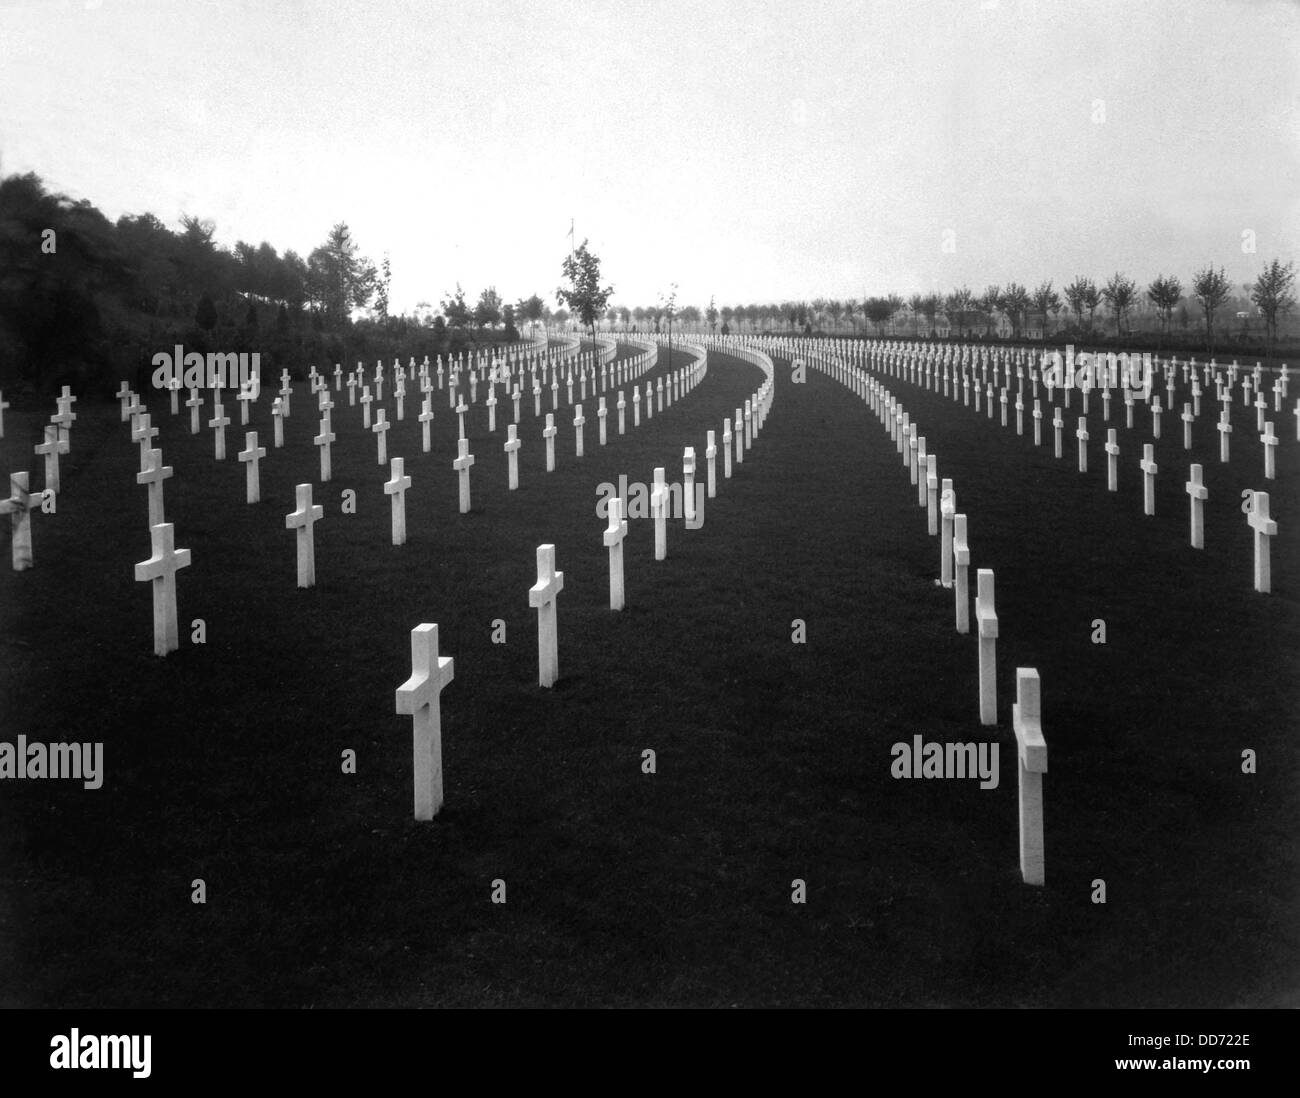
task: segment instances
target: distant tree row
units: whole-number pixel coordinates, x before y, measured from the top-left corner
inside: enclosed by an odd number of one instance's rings
[[[1176,309],[1185,331],[1198,315],[1211,350],[1218,322],[1234,303],[1233,288],[1222,270],[1208,266],[1194,273],[1186,296],[1180,279],[1160,274],[1142,292],[1134,280],[1118,272],[1101,285],[1081,275],[1057,292],[1050,280],[1031,290],[1020,284],[990,285],[977,295],[965,286],[946,294],[914,294],[906,300],[897,294],[845,300],[825,299],[716,307],[712,301],[704,311],[688,305],[676,309],[676,319],[685,326],[717,332],[800,330],[806,332],[862,328],[879,336],[910,330],[911,334],[936,335],[941,329],[963,338],[982,333],[987,338],[1008,327],[1013,338],[1020,338],[1029,324],[1046,337],[1055,321],[1067,335],[1098,336],[1097,313],[1104,308],[1112,317],[1117,338],[1132,333],[1131,320],[1145,299],[1162,339],[1171,333]],[[1269,350],[1277,342],[1279,322],[1296,308],[1294,264],[1275,259],[1267,264],[1253,283],[1243,285],[1247,300],[1254,305]],[[663,305],[609,307],[604,318],[611,328],[660,330],[665,322]]]

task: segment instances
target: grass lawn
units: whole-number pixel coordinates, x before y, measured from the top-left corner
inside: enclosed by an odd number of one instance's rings
[[[436,389],[433,454],[421,454],[418,398],[388,434],[388,455],[406,458],[408,544],[394,549],[375,442],[344,393],[335,395],[333,482],[319,485],[314,402],[297,382],[283,450],[272,450],[268,395],[253,413],[263,446],[262,504],[244,504],[243,430],[228,429],[226,462],[155,392],[148,397],[167,464],[166,515],[194,563],[178,575],[182,649],[153,657],[149,589],[132,578],[150,547],[137,449],[113,404],[79,405],[57,516],[33,515],[34,569],[0,572],[3,738],[105,742],[105,785],[14,780],[0,799],[0,988],[9,1007],[576,1005],[1149,1006],[1297,1005],[1297,658],[1300,648],[1296,445],[1292,420],[1280,420],[1273,595],[1255,595],[1240,489],[1265,487],[1252,413],[1234,407],[1233,462],[1220,466],[1208,398],[1195,442],[1210,488],[1203,553],[1188,548],[1181,422],[1165,416],[1155,517],[1143,517],[1138,462],[1148,423],[1121,432],[1121,491],[1107,493],[1100,402],[1093,401],[1090,473],[1076,472],[1072,415],[1062,460],[995,420],[891,377],[969,518],[972,565],[997,572],[999,727],[979,726],[975,638],[954,633],[952,593],[936,586],[939,551],[886,429],[845,387],[813,370],[801,386],[778,359],[776,404],[752,451],[707,504],[702,530],[671,523],[667,561],[654,562],[652,522],[634,519],[625,545],[627,610],[611,614],[598,485],[680,475],[683,446],[694,445],[703,481],[705,436],[761,384],[762,372],[737,358],[714,354],[705,381],[663,413],[620,437],[610,391],[609,446],[598,446],[595,397],[584,401],[586,457],[575,459],[571,410],[557,414],[557,471],[548,474],[530,392],[521,401],[520,491],[507,492],[504,402],[492,436],[481,403],[470,417],[473,511],[457,514],[456,418]],[[411,720],[394,715],[394,689],[409,676],[409,630],[435,621],[456,679],[441,697],[446,808],[431,824],[411,820]],[[1037,666],[1044,690],[1047,887],[1019,881],[1012,698],[1015,666]],[[1000,743],[1000,784],[891,778],[892,744],[924,739]],[[535,548],[557,545],[560,681],[550,692],[537,687]],[[296,590],[294,536],[283,524],[302,481],[315,483],[317,587]],[[53,406],[10,408],[0,457],[44,483],[31,447]],[[207,644],[189,643],[191,619],[205,619]],[[1258,752],[1258,774],[1241,773],[1242,749]],[[1106,620],[1107,644],[1090,643],[1093,619]],[[341,514],[342,490],[356,490],[357,514]],[[792,619],[806,621],[807,644],[791,644]],[[807,904],[790,903],[794,878],[807,882]],[[1107,903],[1090,902],[1094,878],[1106,880]],[[492,644],[493,620],[505,620],[508,644]],[[206,882],[207,903],[191,903],[193,879]],[[641,773],[644,749],[656,751],[657,773]],[[344,750],[357,751],[357,774],[342,773]],[[507,903],[490,902],[495,879],[506,881]]]

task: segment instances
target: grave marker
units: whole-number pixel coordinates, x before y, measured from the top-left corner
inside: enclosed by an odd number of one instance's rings
[[[258,445],[258,433],[254,431],[246,432],[246,449],[238,454],[238,460],[246,464],[246,502],[251,505],[260,501],[260,487],[259,464],[261,458],[265,457],[267,452],[265,448]]]
[[[404,459],[400,457],[393,457],[390,464],[391,479],[384,484],[384,493],[391,496],[391,526],[392,544],[397,547],[406,543],[406,526],[405,493],[411,486],[412,481],[409,475],[404,475]]]
[[[1270,516],[1269,493],[1256,491],[1252,495],[1248,515],[1248,525],[1254,530],[1254,589],[1258,592],[1271,593],[1271,538],[1277,534],[1277,524]]]
[[[1190,498],[1190,540],[1192,548],[1204,548],[1204,534],[1203,501],[1208,497],[1208,491],[1203,482],[1203,470],[1201,464],[1192,464],[1190,468],[1190,479],[1185,485],[1185,490]]]
[[[977,574],[976,616],[979,641],[979,673],[980,681],[979,696],[981,725],[996,725],[996,642],[998,635],[998,621],[994,604],[994,572],[989,569],[978,569]]]
[[[611,610],[620,610],[624,608],[624,579],[623,542],[628,530],[628,525],[624,515],[624,499],[615,496],[608,503],[608,526],[603,535],[603,544],[609,549],[609,593]]]
[[[475,457],[468,452],[469,440],[463,437],[458,440],[458,456],[453,462],[453,469],[459,473],[459,510],[462,515],[468,513],[471,507],[470,478],[470,469],[475,463]]]
[[[545,688],[551,688],[558,677],[558,656],[557,597],[564,587],[564,572],[555,570],[555,545],[543,544],[537,548],[537,581],[529,592],[529,604],[538,610],[538,639],[539,685]]]
[[[175,550],[174,545],[174,526],[168,522],[151,526],[152,557],[135,565],[135,578],[137,582],[151,582],[152,586],[155,654],[161,657],[179,648],[177,618],[176,571],[191,564],[191,552],[187,549]]]
[[[314,524],[323,517],[323,506],[312,504],[312,485],[308,483],[296,485],[297,509],[286,516],[285,523],[286,529],[296,529],[297,559],[297,586],[303,589],[315,586]]]
[[[1013,729],[1017,740],[1020,867],[1024,883],[1042,886],[1045,882],[1042,775],[1047,771],[1047,747],[1041,730],[1041,685],[1037,670],[1033,668],[1016,668],[1017,700],[1013,706]]]
[[[1144,515],[1155,515],[1155,477],[1158,471],[1158,467],[1153,456],[1153,444],[1144,444],[1144,455],[1142,460],[1139,464],[1144,474]]]

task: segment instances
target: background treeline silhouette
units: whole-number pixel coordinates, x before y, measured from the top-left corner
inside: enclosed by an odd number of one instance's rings
[[[147,386],[153,355],[181,343],[186,351],[259,352],[264,379],[270,381],[284,368],[300,378],[312,364],[323,370],[400,359],[455,353],[475,343],[518,338],[512,326],[476,330],[427,315],[422,319],[387,315],[388,260],[379,268],[359,254],[345,223],[335,225],[324,242],[305,259],[290,250],[280,255],[270,243],[223,248],[214,241],[214,223],[187,215],[174,232],[152,214],[124,215],[111,223],[92,203],[49,191],[36,173],[0,178],[0,389],[49,391],[67,383],[80,393],[111,392],[123,378],[137,390]],[[355,311],[369,307],[372,316],[356,320]]]

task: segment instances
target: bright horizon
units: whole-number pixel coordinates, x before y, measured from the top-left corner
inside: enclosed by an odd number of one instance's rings
[[[797,3],[758,15],[746,5],[587,5],[506,1],[486,9],[387,2],[379,11],[353,4],[45,2],[0,3],[0,173],[37,172],[51,189],[91,201],[111,219],[148,210],[175,229],[183,212],[214,220],[221,245],[263,242],[307,256],[341,220],[376,266],[390,254],[394,312],[439,302],[459,281],[471,302],[490,284],[509,302],[536,292],[553,307],[571,222],[599,257],[616,305],[652,305],[677,282],[679,304],[726,305],[937,291],[1052,279],[1058,291],[1078,274],[1100,283],[1118,270],[1139,282],[1222,265],[1236,294],[1271,258],[1300,258],[1300,9],[1282,2],[1094,3],[1085,12],[1031,0],[952,0],[940,3]]]

